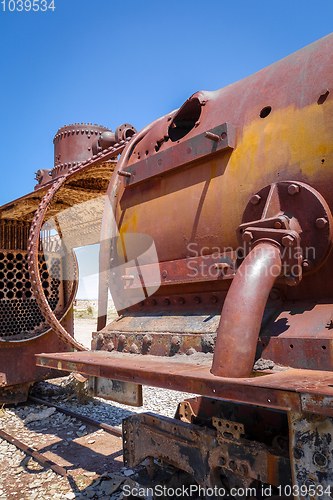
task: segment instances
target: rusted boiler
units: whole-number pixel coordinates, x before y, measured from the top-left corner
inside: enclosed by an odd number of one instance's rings
[[[94,336],[92,352],[59,353],[38,355],[37,364],[42,367],[72,370],[94,377],[175,389],[200,395],[180,403],[174,420],[147,413],[126,418],[123,425],[124,461],[131,467],[152,456],[189,472],[202,487],[217,487],[232,495],[232,488],[253,488],[251,496],[270,494],[309,498],[318,495],[329,499],[333,482],[332,464],[333,458],[332,288],[333,72],[333,35],[328,36],[247,78],[215,92],[196,92],[181,108],[161,118],[130,138],[124,147],[108,186],[101,231],[99,332]],[[52,192],[33,221],[29,251],[31,272],[37,272],[37,250],[42,219]],[[117,320],[107,325],[105,305],[109,289],[119,312]],[[53,190],[60,194],[67,182],[63,177]],[[115,156],[114,148],[107,154]]]
[[[81,203],[88,205],[91,200],[98,199],[106,192],[116,161],[104,155],[103,162],[88,163],[92,156],[107,150],[118,141],[128,140],[136,131],[131,125],[124,124],[116,129],[115,133],[105,127],[89,124],[77,123],[60,128],[54,139],[54,169],[41,169],[36,172],[37,183],[34,191],[1,207],[0,218],[0,404],[26,401],[30,386],[36,381],[63,375],[63,372],[37,367],[35,361],[35,354],[40,352],[69,351],[75,346],[79,347],[73,336],[73,306],[78,284],[78,270],[73,247],[99,241],[101,216],[98,212],[98,203],[94,204],[94,211],[86,209],[85,231],[89,233],[89,238],[83,234],[75,234],[74,227],[78,224],[69,217],[66,228],[72,232],[72,246],[66,249],[62,231],[60,227],[61,213]],[[47,223],[43,226],[35,254],[35,271],[29,272],[28,255],[29,233],[35,212],[48,192],[52,199],[48,206],[48,219],[54,220],[54,229]],[[58,179],[65,177],[70,179],[60,193],[52,194]],[[62,337],[47,316],[49,311],[64,331]],[[40,301],[34,290],[37,275],[44,302]],[[89,171],[79,168],[84,162],[89,164]],[[80,222],[84,226],[83,217]]]

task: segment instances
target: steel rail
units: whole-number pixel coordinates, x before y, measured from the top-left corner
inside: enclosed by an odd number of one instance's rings
[[[0,437],[5,440],[14,445],[28,455],[32,457],[40,463],[50,468],[55,472],[63,476],[67,476],[67,471],[62,467],[56,464],[52,461],[48,459],[42,454],[31,448],[9,434],[2,430],[0,430]]]
[[[51,407],[56,408],[56,410],[69,416],[74,417],[81,421],[104,430],[110,434],[118,437],[122,437],[122,430],[118,429],[115,427],[108,425],[77,413],[49,402],[29,395],[29,399],[35,403],[45,405]]]

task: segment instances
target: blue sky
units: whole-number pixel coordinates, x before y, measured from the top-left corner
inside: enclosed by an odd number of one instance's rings
[[[193,93],[199,90],[216,90],[253,73],[331,32],[333,15],[333,0],[322,0],[316,4],[307,0],[253,1],[244,0],[204,2],[196,0],[143,1],[79,0],[54,0],[55,9],[42,12],[9,10],[9,0],[2,0],[0,4],[0,91],[1,101],[0,124],[0,161],[1,175],[0,206],[34,190],[34,171],[53,166],[53,138],[59,127],[76,122],[92,122],[114,129],[123,122],[132,123],[138,130],[155,119],[178,107]],[[20,8],[20,0],[11,0],[10,8]],[[43,0],[35,1],[41,8]]]
[[[20,12],[8,10],[8,0],[5,0],[6,11],[0,2],[0,90],[1,102],[0,125],[0,161],[1,175],[0,204],[6,203],[34,189],[34,172],[40,168],[53,168],[53,137],[61,126],[76,122],[88,122],[97,123],[114,129],[123,122],[129,122],[139,129],[160,116],[178,107],[196,90],[215,90],[242,78],[295,51],[332,31],[333,0],[323,0],[316,5],[308,0],[252,1],[236,0],[229,2],[218,0],[211,2],[179,0],[160,1],[62,0],[54,0],[55,10]],[[19,8],[19,0],[14,5]]]

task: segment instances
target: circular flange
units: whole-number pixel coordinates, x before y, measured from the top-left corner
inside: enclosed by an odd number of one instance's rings
[[[282,181],[264,187],[259,191],[253,194],[245,209],[242,220],[242,225],[261,221],[263,227],[270,227],[263,221],[279,218],[288,221],[289,228],[298,232],[300,236],[300,246],[302,253],[304,274],[312,271],[323,263],[331,250],[333,237],[333,218],[328,205],[320,193],[310,186],[304,183],[296,181]],[[253,204],[254,197],[258,202]]]

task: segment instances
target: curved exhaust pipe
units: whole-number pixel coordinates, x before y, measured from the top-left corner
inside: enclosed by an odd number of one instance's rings
[[[211,372],[216,376],[233,378],[237,377],[241,378],[251,376],[263,314],[269,294],[276,279],[280,274],[282,266],[279,246],[271,242],[263,241],[255,246],[247,256],[236,273],[225,300],[217,332],[217,336]]]

